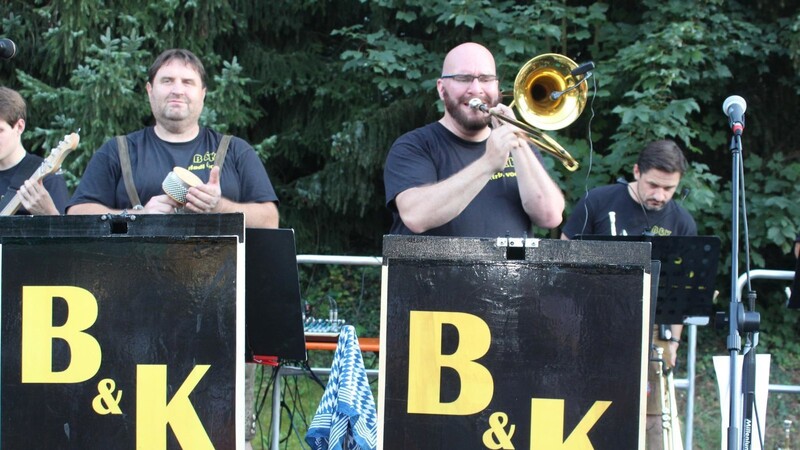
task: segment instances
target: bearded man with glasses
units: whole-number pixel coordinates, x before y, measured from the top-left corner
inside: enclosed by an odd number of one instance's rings
[[[437,89],[445,108],[444,116],[438,121],[404,134],[391,147],[384,169],[386,204],[393,214],[392,234],[419,234],[439,236],[491,237],[531,235],[533,225],[553,229],[561,223],[564,206],[563,194],[544,168],[539,151],[523,137],[522,131],[478,109],[470,107],[470,100],[477,98],[494,111],[513,118],[513,110],[500,103],[500,92],[494,57],[488,49],[476,43],[464,43],[451,50],[445,57],[441,76],[437,81]]]

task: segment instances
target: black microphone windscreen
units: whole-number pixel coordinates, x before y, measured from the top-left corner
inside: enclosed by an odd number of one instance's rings
[[[594,69],[595,68],[595,64],[591,61],[590,61],[580,65],[571,71],[571,75],[576,76],[582,75]]]
[[[16,53],[16,46],[12,40],[3,37],[0,41],[0,59],[10,59],[14,57]]]

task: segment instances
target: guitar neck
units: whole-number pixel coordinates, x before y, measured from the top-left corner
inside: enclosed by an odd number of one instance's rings
[[[0,216],[9,216],[15,214],[18,210],[21,205],[21,198],[17,192],[9,201],[7,205],[0,211]]]

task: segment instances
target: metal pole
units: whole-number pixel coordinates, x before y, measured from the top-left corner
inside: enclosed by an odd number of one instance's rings
[[[688,327],[688,339],[687,366],[687,376],[688,382],[685,427],[685,442],[684,449],[691,450],[693,443],[693,428],[694,408],[696,369],[695,363],[696,359],[697,329],[697,325],[691,323]]]
[[[279,366],[276,372],[273,386],[272,409],[272,428],[270,448],[272,450],[279,450],[280,438],[281,410],[281,372],[283,367]]]
[[[741,141],[738,136],[733,136],[730,147],[732,154],[732,181],[731,185],[732,193],[731,206],[732,210],[731,247],[731,288],[728,320],[729,324],[729,332],[726,344],[729,352],[730,362],[730,371],[729,387],[730,404],[727,449],[732,450],[739,450],[739,428],[741,417],[741,405],[740,392],[736,389],[738,377],[737,358],[741,349],[741,339],[738,328],[738,311],[741,306],[736,290],[737,286],[739,239],[739,176],[741,145]]]

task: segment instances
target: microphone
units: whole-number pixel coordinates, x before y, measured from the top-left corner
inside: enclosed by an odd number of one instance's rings
[[[576,83],[563,91],[555,91],[551,92],[550,97],[550,101],[555,101],[559,99],[562,95],[567,93],[577,88],[584,82],[588,80],[593,74],[591,71],[595,68],[594,62],[590,61],[585,63],[584,63],[572,70],[570,73],[572,76],[577,77],[583,75],[583,77]]]
[[[16,53],[16,46],[12,40],[3,37],[0,41],[0,59],[10,59],[14,57]]]
[[[580,65],[574,69],[570,73],[574,76],[578,76],[583,75],[589,72],[595,68],[594,62],[590,61]]]
[[[722,108],[724,113],[729,119],[729,124],[735,135],[740,136],[743,132],[745,123],[744,114],[746,110],[746,101],[740,96],[735,95],[727,98],[724,102]]]

